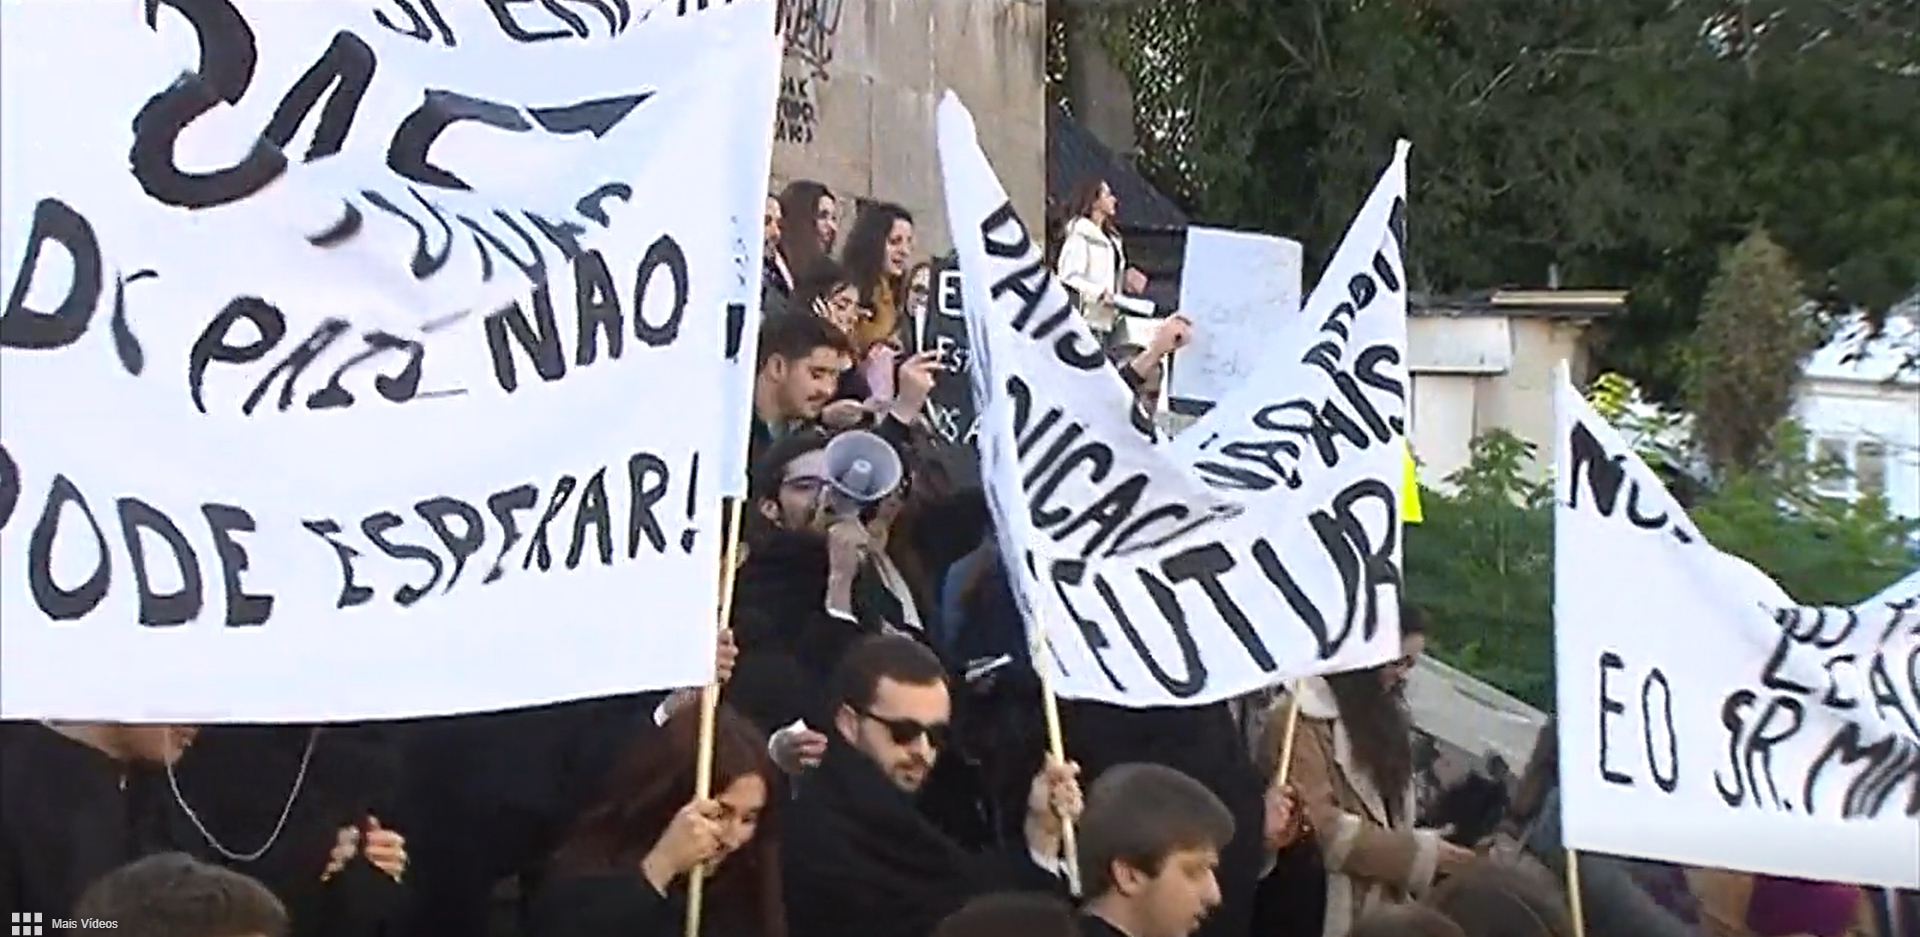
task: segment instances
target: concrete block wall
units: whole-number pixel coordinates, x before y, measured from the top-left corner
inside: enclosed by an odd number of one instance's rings
[[[842,232],[851,224],[856,198],[899,202],[915,214],[918,253],[931,256],[950,247],[935,148],[935,109],[944,91],[954,89],[973,112],[983,145],[1022,217],[1034,228],[1042,223],[1045,194],[1045,94],[1043,65],[1047,23],[1043,0],[780,0],[781,20],[788,39],[775,132],[773,171],[775,188],[797,178],[814,178],[841,194]]]

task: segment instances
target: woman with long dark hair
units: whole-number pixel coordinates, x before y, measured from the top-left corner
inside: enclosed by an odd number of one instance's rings
[[[1326,885],[1321,937],[1342,937],[1365,913],[1425,896],[1437,878],[1474,859],[1474,851],[1446,841],[1438,831],[1416,829],[1416,794],[1413,781],[1413,723],[1405,698],[1405,685],[1425,647],[1424,624],[1416,608],[1401,605],[1401,657],[1384,665],[1302,680],[1296,691],[1299,717],[1292,752],[1290,779],[1320,847]],[[1275,757],[1285,746],[1285,719],[1271,719],[1267,743]]]
[[[696,868],[706,869],[707,882],[701,932],[708,937],[786,937],[778,855],[776,783],[779,771],[768,757],[765,735],[727,705],[717,711],[713,738],[712,799],[702,801],[693,798],[700,718],[699,707],[687,706],[668,719],[662,730],[629,747],[610,777],[606,793],[583,813],[554,859],[550,875],[529,909],[531,937],[680,937],[685,911],[685,878]]]
[[[823,184],[809,180],[796,180],[783,189],[777,200],[780,207],[779,250],[789,269],[797,276],[823,258],[830,258],[838,238],[838,202],[834,194]]]
[[[856,338],[863,364],[870,349],[883,342],[898,347],[907,294],[907,272],[914,246],[914,224],[912,215],[899,205],[877,201],[862,206],[848,235],[841,263],[859,290],[862,303],[871,313],[856,328]]]
[[[1090,328],[1103,339],[1112,334],[1118,311],[1115,298],[1124,293],[1139,293],[1147,287],[1143,273],[1128,265],[1117,225],[1118,200],[1105,180],[1093,178],[1081,181],[1065,206],[1066,221],[1055,266],[1061,284],[1067,287]]]

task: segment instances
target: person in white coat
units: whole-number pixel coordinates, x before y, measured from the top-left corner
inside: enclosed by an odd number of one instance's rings
[[[1124,247],[1115,224],[1119,201],[1104,180],[1092,179],[1079,185],[1068,205],[1067,219],[1056,267],[1056,275],[1074,296],[1075,304],[1095,334],[1104,340],[1112,334],[1119,310],[1114,301],[1119,294],[1140,294],[1146,287],[1146,277],[1138,270],[1126,265]]]

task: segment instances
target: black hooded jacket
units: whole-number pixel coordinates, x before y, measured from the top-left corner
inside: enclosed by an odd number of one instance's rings
[[[920,810],[912,797],[892,785],[869,759],[837,738],[832,741],[820,767],[801,780],[793,809],[788,812],[782,845],[785,898],[791,937],[926,937],[941,920],[973,898],[996,891],[1045,891],[1065,897],[1063,881],[1036,866],[1022,843],[1015,848],[969,851]]]

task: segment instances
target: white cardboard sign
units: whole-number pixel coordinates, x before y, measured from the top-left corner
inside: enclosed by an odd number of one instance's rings
[[[1178,365],[1171,373],[1167,392],[1175,407],[1196,412],[1220,401],[1247,382],[1272,349],[1278,329],[1301,313],[1303,254],[1300,242],[1268,235],[1195,226],[1188,230],[1182,269],[1179,311],[1194,323],[1192,339],[1178,354]]]

